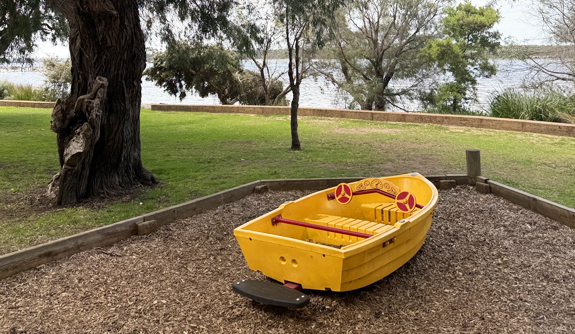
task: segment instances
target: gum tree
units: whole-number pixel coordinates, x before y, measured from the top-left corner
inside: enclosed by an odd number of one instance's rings
[[[288,52],[288,74],[289,82],[292,93],[291,110],[290,108],[291,150],[301,150],[301,144],[299,138],[297,117],[299,105],[301,83],[305,75],[309,68],[309,63],[314,50],[323,47],[325,36],[325,31],[329,22],[333,17],[333,13],[345,2],[342,0],[273,0],[276,13],[284,28],[285,45]]]
[[[281,79],[288,71],[278,68],[277,64],[272,65],[273,59],[272,54],[273,50],[282,48],[283,27],[276,17],[274,11],[272,0],[241,0],[236,13],[238,26],[242,28],[245,39],[239,43],[238,50],[242,56],[249,60],[256,67],[262,92],[263,100],[258,104],[273,105],[285,105],[285,96],[292,90],[289,85],[284,88]]]
[[[357,0],[338,10],[334,24],[330,28],[332,36],[329,46],[328,59],[317,64],[316,70],[339,89],[348,93],[353,99],[352,104],[366,110],[384,110],[399,98],[409,95],[421,86],[427,75],[425,63],[417,55],[430,38],[437,37],[439,32],[438,21],[443,9],[450,1],[428,0]],[[393,89],[389,86],[394,80],[406,78],[412,82],[406,87]]]
[[[155,28],[162,41],[170,42],[178,28],[194,32],[195,37],[209,36],[227,27],[227,17],[232,5],[232,0],[199,0],[193,1],[163,0],[49,0],[21,1],[21,8],[31,11],[28,15],[39,15],[40,25],[35,25],[32,33],[9,26],[3,36],[9,36],[8,45],[32,45],[39,32],[48,33],[52,28],[53,17],[63,17],[67,24],[72,72],[72,82],[70,96],[57,102],[52,114],[52,129],[57,135],[57,144],[61,169],[53,179],[50,189],[57,197],[57,204],[72,204],[88,197],[119,194],[134,186],[155,184],[158,180],[143,166],[141,158],[140,125],[141,81],[146,62],[145,37],[142,27]]]
[[[443,20],[443,38],[429,41],[420,53],[429,61],[433,63],[445,74],[450,74],[453,79],[440,86],[435,97],[435,102],[440,111],[458,113],[465,110],[465,102],[475,98],[475,91],[478,77],[490,77],[496,74],[497,68],[489,59],[489,53],[495,53],[500,44],[500,33],[491,29],[500,19],[499,12],[490,6],[476,7],[467,2],[456,7],[449,7],[445,12],[447,16]]]
[[[544,48],[541,50],[527,50],[523,56],[533,72],[536,80],[540,82],[553,82],[557,81],[575,83],[575,29],[575,0],[538,0],[538,6],[535,14],[539,17],[544,30],[550,38],[550,42],[554,42],[554,47]]]

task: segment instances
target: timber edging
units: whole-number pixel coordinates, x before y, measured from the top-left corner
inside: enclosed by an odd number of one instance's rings
[[[178,219],[190,217],[228,203],[236,201],[256,192],[261,192],[267,190],[315,190],[328,188],[343,182],[353,182],[363,178],[351,178],[295,179],[266,180],[256,181],[210,195],[136,217],[57,240],[0,256],[0,280],[15,274],[92,248],[108,246],[136,235],[142,235],[151,233],[163,226],[171,223]],[[570,208],[504,185],[480,176],[476,178],[476,184],[477,190],[486,193],[490,192],[507,200],[550,218],[568,226],[575,228],[575,210]],[[426,176],[437,188],[444,185],[455,184],[460,185],[469,184],[469,177],[466,173]]]
[[[513,203],[552,219],[572,228],[575,228],[575,209],[550,201],[545,199],[516,189],[494,181],[486,180],[485,182],[488,186],[489,190],[488,191]]]
[[[416,123],[423,124],[432,124],[448,126],[469,127],[497,130],[523,132],[552,135],[556,136],[575,137],[575,124],[536,121],[479,116],[456,115],[404,112],[376,111],[299,107],[298,116],[308,116],[353,119],[387,122]],[[290,111],[289,107],[281,106],[257,106],[213,105],[187,105],[151,104],[151,111],[188,112],[225,113],[251,114],[268,116],[275,115],[289,115]]]

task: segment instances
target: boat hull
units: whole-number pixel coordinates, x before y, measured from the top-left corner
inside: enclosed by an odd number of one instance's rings
[[[398,183],[402,183],[403,190],[409,182],[399,182],[403,178],[413,179],[418,186],[420,197],[426,205],[416,213],[395,222],[377,223],[374,219],[366,220],[365,211],[371,201],[382,200],[370,195],[363,197],[361,204],[359,198],[353,198],[355,206],[346,207],[326,199],[336,188],[327,189],[282,206],[237,228],[234,232],[250,269],[261,272],[265,275],[283,283],[289,282],[298,283],[305,289],[336,291],[348,291],[358,289],[378,281],[396,270],[412,258],[423,245],[432,222],[432,214],[437,202],[437,191],[431,183],[417,173],[388,178]],[[300,220],[358,231],[372,233],[373,237],[363,238],[298,226],[288,226],[284,224],[273,225],[270,220],[279,215],[286,217],[293,217]],[[344,216],[346,209],[350,215]]]

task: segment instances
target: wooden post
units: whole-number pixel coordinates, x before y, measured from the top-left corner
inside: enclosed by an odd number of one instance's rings
[[[474,149],[467,149],[466,153],[467,175],[469,179],[469,184],[475,185],[477,176],[481,176],[481,167],[480,154],[480,150]]]

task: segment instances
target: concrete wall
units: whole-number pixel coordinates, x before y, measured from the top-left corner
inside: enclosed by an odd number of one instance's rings
[[[55,102],[36,101],[29,101],[9,100],[0,100],[0,106],[13,107],[17,107],[38,108],[54,108],[55,104]]]
[[[569,124],[488,117],[480,116],[447,115],[441,114],[414,113],[379,111],[369,111],[338,109],[299,108],[299,116],[332,117],[336,118],[357,119],[386,122],[400,122],[443,125],[450,126],[472,127],[499,130],[526,132],[559,136],[575,137],[575,124]],[[262,106],[240,106],[218,105],[186,105],[150,104],[151,109],[157,111],[186,112],[231,113],[265,115],[289,115],[290,107]],[[55,102],[26,101],[0,100],[0,106],[24,107],[33,108],[54,108]]]
[[[575,137],[575,124],[570,124],[510,119],[479,116],[448,115],[438,114],[377,111],[369,111],[336,109],[299,108],[299,116],[311,116],[369,120],[373,121],[418,123],[481,128],[498,130],[526,132],[569,137]],[[289,107],[259,106],[235,106],[213,105],[182,105],[152,104],[151,109],[157,111],[199,112],[218,113],[232,113],[266,115],[289,115]]]

